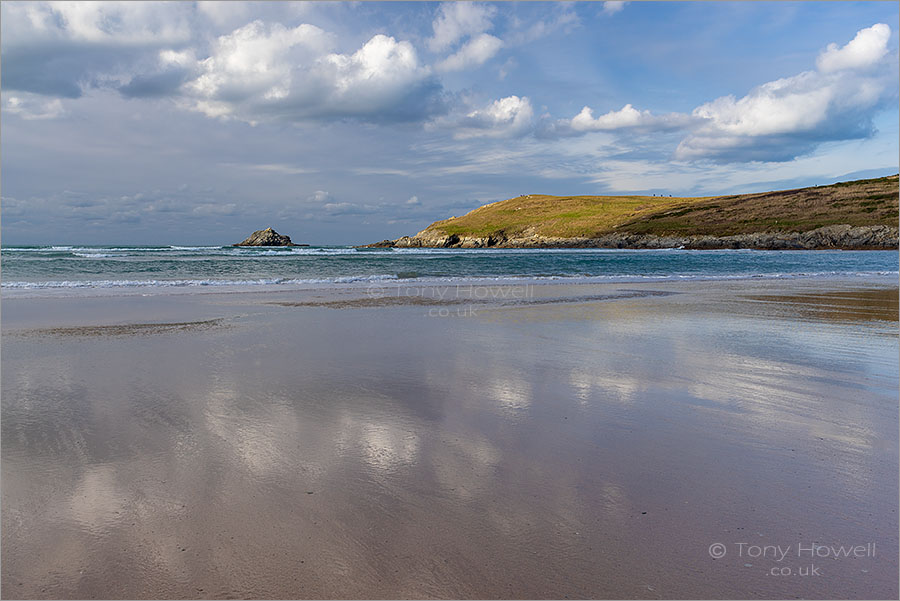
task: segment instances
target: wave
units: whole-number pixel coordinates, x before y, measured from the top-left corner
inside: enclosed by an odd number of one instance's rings
[[[21,281],[1,282],[2,288],[21,289],[54,289],[77,288],[109,288],[184,287],[235,286],[283,285],[326,284],[337,284],[391,280],[398,279],[396,275],[386,275],[348,276],[329,278],[312,278],[304,279],[282,278],[265,278],[241,280],[197,279],[163,280],[150,279],[146,280],[72,280],[31,282]]]
[[[558,282],[563,281],[572,283],[662,281],[680,281],[689,280],[704,281],[760,279],[795,279],[821,277],[863,277],[900,275],[899,271],[818,271],[817,272],[773,273],[636,275],[632,274],[582,275],[541,275],[418,277],[409,273],[347,276],[324,278],[266,278],[235,280],[218,279],[140,280],[64,280],[31,282],[27,281],[8,281],[0,283],[0,287],[11,289],[25,289],[144,288],[252,286],[305,285],[320,285],[366,283],[390,281],[416,280],[409,285],[429,285],[465,282]]]
[[[170,245],[168,248],[172,250],[220,250],[224,247],[218,246],[182,246]]]

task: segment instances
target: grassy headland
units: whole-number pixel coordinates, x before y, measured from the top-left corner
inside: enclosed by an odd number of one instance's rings
[[[583,241],[604,239],[612,236],[636,238],[730,237],[766,233],[804,233],[830,226],[852,226],[856,232],[860,227],[883,226],[896,229],[900,212],[898,200],[898,175],[790,190],[710,197],[600,196],[574,196],[526,195],[485,205],[462,216],[435,222],[415,236],[386,242],[401,246],[496,246],[561,245],[567,239]]]

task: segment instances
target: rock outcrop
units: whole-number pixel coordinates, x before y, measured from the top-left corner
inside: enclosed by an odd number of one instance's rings
[[[520,236],[508,237],[502,234],[480,237],[449,235],[427,229],[411,237],[406,236],[393,240],[386,240],[369,246],[382,247],[414,248],[419,247],[454,248],[618,248],[629,249],[679,248],[692,249],[759,249],[763,250],[880,249],[887,250],[898,249],[899,229],[882,225],[866,226],[834,225],[803,232],[762,232],[718,237],[709,235],[667,236],[627,233],[609,233],[593,238],[558,238],[526,233]]]
[[[279,234],[270,227],[263,230],[255,231],[253,234],[241,242],[232,246],[306,246],[292,243],[289,236]]]

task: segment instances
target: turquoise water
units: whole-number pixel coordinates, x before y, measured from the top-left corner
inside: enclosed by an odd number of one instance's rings
[[[647,279],[721,279],[763,277],[858,276],[898,274],[898,253],[893,251],[860,251],[642,250],[572,249],[549,250],[499,249],[358,249],[349,247],[257,248],[215,247],[181,247],[37,246],[2,248],[2,287],[5,293],[14,290],[64,290],[232,286],[324,286],[383,280],[410,279],[426,282],[468,279],[545,279],[633,281]]]

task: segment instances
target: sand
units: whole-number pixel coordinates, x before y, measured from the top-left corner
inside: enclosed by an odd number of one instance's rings
[[[898,594],[898,297],[896,280],[814,279],[432,289],[400,288],[136,297],[4,299],[2,311],[2,597],[6,598],[567,598],[896,598]]]

